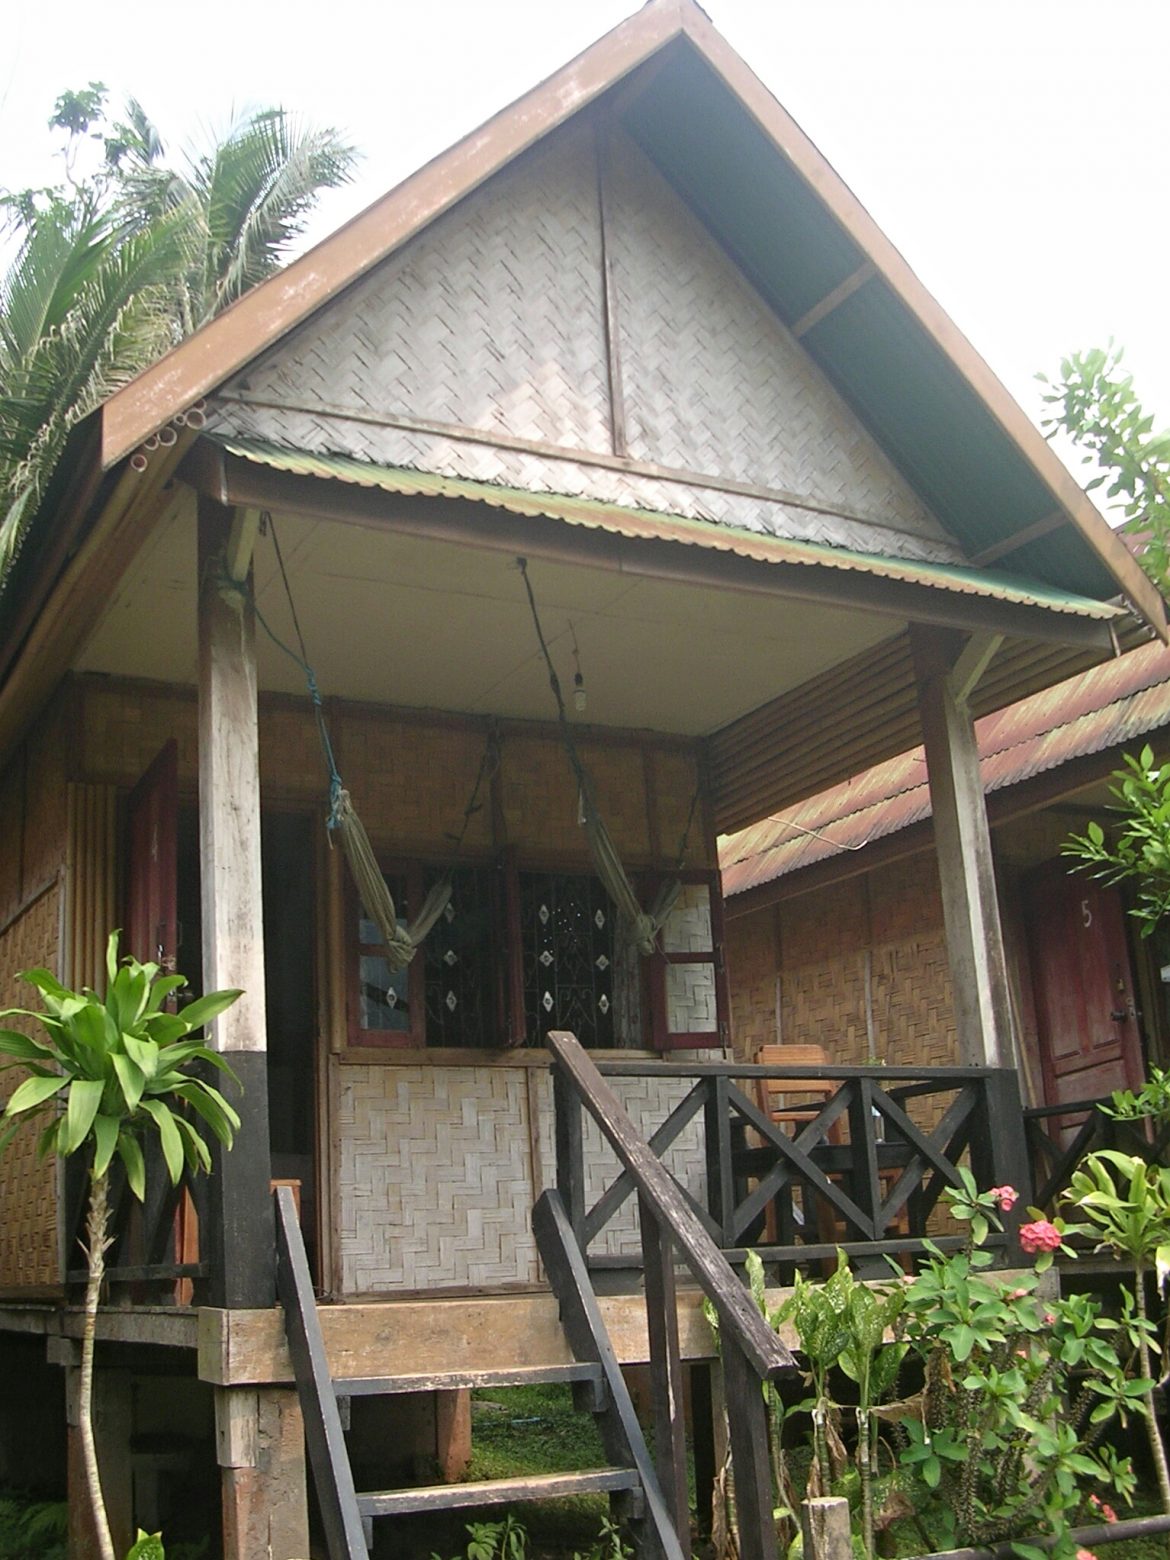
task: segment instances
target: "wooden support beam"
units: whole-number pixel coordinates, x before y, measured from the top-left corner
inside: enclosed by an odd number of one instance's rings
[[[233,582],[243,585],[249,577],[255,544],[259,534],[261,511],[256,508],[240,508],[233,512],[231,526],[225,552],[226,573]]]
[[[1004,642],[1004,636],[997,634],[973,634],[959,655],[950,675],[951,688],[956,699],[962,704],[967,705],[988,666]]]
[[[967,703],[957,698],[952,679],[965,647],[962,637],[913,625],[911,633],[918,687],[918,699],[926,756],[961,1064],[1011,1067],[1014,1061],[1010,997],[987,815],[972,717]]]
[[[799,318],[789,329],[798,340],[804,336],[877,274],[875,265],[870,261],[866,261]]]
[[[1043,538],[1062,526],[1071,523],[1069,515],[1063,509],[1049,513],[1038,521],[1011,536],[1002,539],[972,557],[970,561],[973,566],[982,567],[1010,554],[1032,542]]]
[[[199,499],[199,795],[204,991],[238,987],[243,996],[210,1026],[211,1044],[233,1066],[243,1088],[234,1101],[243,1121],[232,1153],[219,1153],[210,1185],[212,1213],[209,1232],[212,1304],[230,1307],[267,1308],[275,1299],[274,1252],[266,1070],[266,1017],[262,917],[258,729],[254,618],[250,595],[227,584],[227,551],[235,522],[232,511],[207,498]]]

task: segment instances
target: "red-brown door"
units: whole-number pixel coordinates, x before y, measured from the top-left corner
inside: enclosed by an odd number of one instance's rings
[[[1040,1054],[1046,1103],[1053,1104],[1098,1098],[1120,1088],[1140,1086],[1143,1066],[1123,908],[1118,892],[1079,876],[1070,876],[1062,862],[1052,862],[1026,876],[1024,887]]]
[[[177,744],[173,739],[164,746],[132,791],[127,806],[126,918],[123,952],[174,971],[177,948],[178,804]]]

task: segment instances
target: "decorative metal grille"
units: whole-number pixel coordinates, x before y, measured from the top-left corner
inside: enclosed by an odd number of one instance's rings
[[[526,1028],[529,1045],[538,1045],[549,1029],[568,1029],[587,1047],[611,1047],[614,1043],[613,962],[616,913],[599,881],[591,876],[521,873],[520,884]]]
[[[428,1046],[471,1047],[498,1047],[496,927],[497,921],[490,869],[464,867],[452,873],[453,891],[450,903],[424,943],[426,1036]]]

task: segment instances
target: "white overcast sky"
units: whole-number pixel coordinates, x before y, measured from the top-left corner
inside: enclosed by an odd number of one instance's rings
[[[1116,339],[1123,344],[1139,391],[1161,422],[1170,423],[1170,324],[1167,307],[1170,0],[708,0],[716,24],[819,146],[1034,419],[1040,414],[1034,372],[1054,368],[1063,352]],[[318,237],[556,68],[633,9],[632,0],[326,0],[234,0],[234,4],[160,6],[156,0],[59,0],[53,5],[22,2],[7,11],[0,65],[0,186],[16,187],[52,176],[46,122],[58,91],[100,78],[118,95],[134,93],[173,143],[196,138],[202,126],[224,126],[235,109],[279,103],[344,129],[364,154],[356,186],[328,203]]]

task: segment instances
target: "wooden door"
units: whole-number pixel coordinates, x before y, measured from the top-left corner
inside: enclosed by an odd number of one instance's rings
[[[1024,890],[1041,1065],[1046,1104],[1096,1099],[1120,1088],[1141,1086],[1143,1065],[1123,907],[1118,892],[1080,876],[1070,876],[1063,862],[1051,862],[1026,876]]]
[[[177,906],[178,850],[178,779],[177,744],[173,739],[165,745],[134,788],[128,800],[126,840],[126,914],[123,950],[144,962],[154,962],[173,973],[178,945]]]

